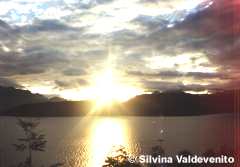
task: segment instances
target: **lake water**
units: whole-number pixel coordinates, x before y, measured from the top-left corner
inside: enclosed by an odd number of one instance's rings
[[[64,162],[66,167],[99,167],[103,164],[106,157],[117,147],[121,145],[125,147],[129,153],[136,155],[143,153],[148,153],[152,147],[160,144],[164,149],[167,155],[174,155],[183,150],[188,150],[193,153],[200,154],[210,149],[214,150],[218,150],[223,146],[233,150],[233,135],[234,137],[233,126],[234,119],[233,115],[224,114],[226,115],[197,116],[189,117],[70,117],[48,118],[41,118],[38,129],[46,135],[47,143],[46,151],[41,153],[34,153],[33,158],[34,164],[38,166],[42,164],[46,166],[55,162]],[[26,153],[16,152],[12,144],[17,142],[17,138],[24,136],[21,128],[17,126],[17,119],[13,117],[0,117],[0,167],[7,167],[25,159]]]

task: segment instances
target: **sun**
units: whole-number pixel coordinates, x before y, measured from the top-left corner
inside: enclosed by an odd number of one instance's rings
[[[99,73],[95,75],[93,80],[93,84],[90,89],[94,97],[92,98],[95,100],[96,104],[97,107],[100,108],[104,106],[113,104],[115,102],[122,102],[127,100],[137,95],[138,93],[139,95],[141,91],[139,88],[132,86],[126,84],[121,82],[121,78],[114,70],[110,68],[111,69],[106,69]]]

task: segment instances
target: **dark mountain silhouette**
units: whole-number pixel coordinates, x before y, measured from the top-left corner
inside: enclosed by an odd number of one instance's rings
[[[26,104],[36,103],[49,101],[47,100],[49,99],[43,96],[44,95],[37,94],[33,94],[29,91],[26,90],[16,89],[12,87],[4,87],[0,86],[0,113],[4,111],[5,110],[21,105]]]
[[[111,106],[109,106],[97,112],[93,112],[92,108],[93,104],[89,101],[71,101],[49,102],[22,105],[11,109],[4,112],[4,115],[13,116],[68,116],[80,116],[88,114],[103,115],[107,115],[111,116],[118,115],[141,116],[158,116],[162,115],[167,116],[188,116],[209,114],[232,113],[234,110],[234,91],[226,91],[220,92],[213,94],[197,95],[189,94],[179,91],[172,91],[170,92],[156,93],[150,94],[146,94],[140,95],[135,97],[126,102],[119,104],[117,103]]]
[[[157,93],[142,95],[136,97],[128,101],[123,105],[129,110],[128,113],[132,115],[136,114],[137,115],[159,115],[174,116],[178,116],[212,114],[225,113],[229,113],[234,111],[234,91],[229,91],[219,92],[214,94],[210,94],[198,95],[189,94],[179,91],[170,91],[172,92]]]
[[[67,116],[79,116],[88,114],[88,113],[91,109],[91,102],[85,101],[64,101],[60,102],[48,102],[42,103],[28,104],[22,105],[6,111],[5,113],[4,111],[4,115],[9,116],[27,116],[38,117],[42,117]]]

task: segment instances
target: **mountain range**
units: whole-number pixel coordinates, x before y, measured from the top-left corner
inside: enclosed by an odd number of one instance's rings
[[[223,91],[212,94],[195,95],[186,93],[179,91],[170,91],[161,93],[157,92],[150,94],[145,94],[137,96],[123,103],[115,103],[98,110],[98,113],[93,107],[95,102],[89,101],[67,101],[61,98],[55,98],[49,99],[41,94],[32,94],[30,91],[12,88],[0,87],[0,111],[1,115],[10,116],[33,116],[31,117],[69,116],[98,115],[107,115],[112,116],[116,115],[139,116],[187,116],[211,114],[231,113],[234,112],[235,91]]]

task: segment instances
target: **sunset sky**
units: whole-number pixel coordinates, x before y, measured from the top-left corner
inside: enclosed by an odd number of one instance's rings
[[[239,52],[240,46],[239,29],[240,15],[240,0],[37,0],[0,0],[0,86],[13,86],[18,88],[27,89],[35,93],[51,95],[58,95],[68,99],[87,99],[103,93],[108,89],[119,98],[123,100],[135,95],[156,90],[162,91],[178,89],[194,93],[205,93],[218,90],[240,88],[240,57]]]

